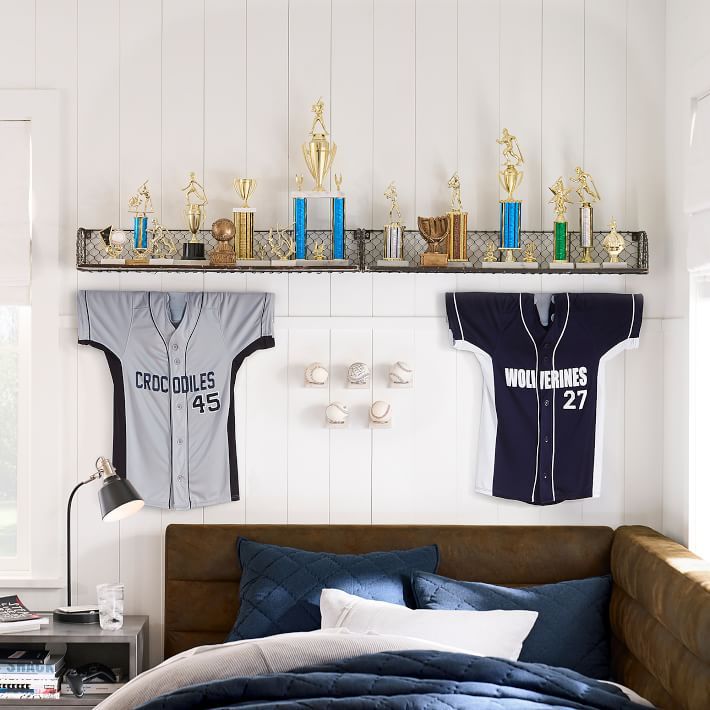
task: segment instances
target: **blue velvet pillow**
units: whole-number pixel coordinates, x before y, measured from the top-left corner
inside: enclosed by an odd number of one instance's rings
[[[401,551],[376,552],[358,555],[315,552],[256,542],[240,537],[237,548],[242,571],[240,590],[240,610],[235,624],[228,637],[228,641],[262,637],[282,633],[314,630],[320,628],[320,594],[323,588],[334,588],[365,598],[414,607],[414,598],[411,588],[411,574],[417,570],[436,572],[440,555],[436,545]]]
[[[569,668],[592,678],[609,679],[609,629],[608,610],[611,591],[611,576],[602,576],[524,588],[512,588],[473,582],[462,582],[431,574],[417,572],[413,575],[412,582],[418,608],[458,610],[524,610],[537,611],[540,615],[524,643],[519,660]]]

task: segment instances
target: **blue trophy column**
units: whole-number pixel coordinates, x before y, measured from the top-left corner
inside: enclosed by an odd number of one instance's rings
[[[148,235],[147,230],[148,220],[147,216],[134,216],[133,243],[134,250],[142,250],[148,248]]]
[[[521,201],[509,200],[505,200],[500,203],[501,207],[500,216],[500,249],[520,249]]]
[[[293,197],[294,213],[294,222],[295,254],[295,259],[306,259],[307,223],[307,201],[305,197]]]
[[[332,200],[332,259],[345,259],[345,197],[334,197]]]

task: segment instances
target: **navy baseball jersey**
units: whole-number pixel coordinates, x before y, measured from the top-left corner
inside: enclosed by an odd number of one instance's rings
[[[79,291],[78,296],[78,341],[104,351],[114,384],[113,461],[118,474],[126,477],[134,484],[147,505],[180,510],[237,500],[239,495],[235,433],[234,392],[236,373],[245,358],[258,349],[273,347],[273,294],[260,293],[186,293]]]
[[[643,296],[630,294],[562,293],[553,294],[447,293],[446,298],[447,317],[455,348],[474,352],[482,368],[483,390],[476,482],[477,492],[539,505],[600,496],[604,422],[604,378],[606,362],[622,350],[637,347],[642,319]]]

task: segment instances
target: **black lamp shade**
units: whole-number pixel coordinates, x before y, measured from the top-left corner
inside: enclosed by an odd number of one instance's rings
[[[141,509],[144,503],[137,491],[129,481],[114,474],[105,479],[98,493],[101,512],[103,520],[109,522],[122,519]]]

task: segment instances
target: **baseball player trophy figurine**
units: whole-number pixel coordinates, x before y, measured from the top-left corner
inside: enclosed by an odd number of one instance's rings
[[[599,266],[592,260],[593,234],[593,204],[600,200],[600,196],[597,190],[591,175],[578,166],[575,170],[575,175],[570,178],[571,182],[578,184],[575,190],[578,196],[580,204],[580,245],[582,249],[582,257],[577,264],[577,268],[594,268]]]
[[[395,182],[390,182],[384,193],[384,197],[391,202],[389,213],[389,222],[383,226],[383,258],[377,261],[377,265],[389,267],[393,266],[404,267],[410,266],[409,261],[404,259],[404,241],[405,227],[402,223],[402,216],[398,201],[398,197]]]
[[[189,176],[189,182],[182,190],[185,194],[186,201],[184,213],[188,228],[192,235],[190,241],[183,244],[183,260],[190,261],[194,260],[200,262],[205,259],[205,244],[197,239],[197,234],[205,217],[205,206],[208,202],[204,189],[196,179],[196,174],[192,171]]]
[[[125,260],[125,264],[129,266],[147,266],[150,262],[149,256],[150,250],[148,231],[148,214],[153,213],[152,199],[148,187],[147,179],[140,186],[135,194],[128,200],[128,210],[133,216],[134,227],[133,232],[133,251],[136,256]]]
[[[570,239],[566,217],[567,204],[573,204],[569,197],[571,189],[565,186],[561,175],[549,188],[553,196],[550,200],[549,203],[554,205],[555,218],[554,227],[553,261],[549,263],[550,268],[571,268],[570,263]]]
[[[605,237],[602,243],[603,248],[609,253],[609,261],[602,264],[603,268],[624,268],[627,266],[626,262],[619,259],[619,256],[626,246],[625,241],[622,235],[618,233],[616,220],[613,217],[609,225],[610,231]]]
[[[149,242],[149,249],[151,256],[150,261],[151,265],[170,265],[174,263],[174,256],[177,252],[177,248],[171,232],[154,217],[151,221],[151,225],[148,230],[151,235]]]
[[[457,171],[447,183],[448,187],[452,189],[451,208],[447,215],[449,221],[448,240],[448,262],[460,265],[464,265],[468,262],[467,249],[467,223],[468,213],[463,211],[460,190],[460,181]]]
[[[505,267],[510,267],[517,263],[513,252],[520,250],[521,209],[522,201],[514,199],[513,193],[521,183],[523,178],[523,172],[517,167],[525,162],[516,137],[510,133],[507,128],[504,128],[501,137],[496,142],[502,146],[502,152],[504,169],[499,172],[499,182],[507,194],[506,199],[500,201],[500,240],[499,249],[502,253]]]

